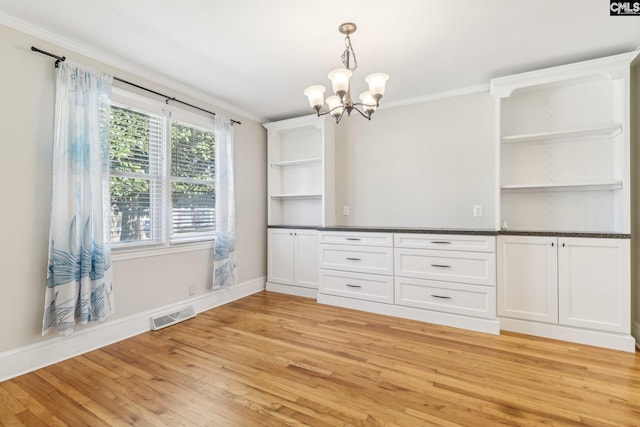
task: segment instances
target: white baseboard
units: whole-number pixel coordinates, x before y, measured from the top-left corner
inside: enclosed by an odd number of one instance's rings
[[[316,299],[318,293],[317,289],[290,285],[286,285],[270,282],[266,282],[266,290],[269,291],[287,294],[309,298]]]
[[[499,332],[499,324],[497,320],[477,318],[409,307],[354,299],[318,293],[318,303],[359,310],[403,318],[448,326],[497,335]]]
[[[174,311],[187,305],[195,305],[196,314],[242,298],[265,289],[265,277],[256,279],[239,284],[228,289],[218,290],[172,304],[112,321],[108,321],[79,330],[70,337],[56,337],[25,346],[0,353],[0,382],[102,347],[151,330],[151,317],[158,314]]]
[[[636,320],[632,320],[632,329],[631,333],[635,340],[635,345],[640,351],[640,322]]]
[[[631,335],[580,329],[558,325],[548,324],[500,317],[500,323],[501,329],[520,333],[527,334],[565,341],[630,352],[634,352],[636,343]]]

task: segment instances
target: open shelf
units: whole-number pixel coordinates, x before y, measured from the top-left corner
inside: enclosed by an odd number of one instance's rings
[[[272,194],[271,199],[289,200],[296,199],[320,199],[323,197],[322,194]]]
[[[275,162],[271,163],[271,167],[285,167],[298,166],[317,165],[321,165],[322,161],[322,158],[308,158],[306,159],[299,159],[287,161],[283,161]]]
[[[544,132],[538,133],[522,134],[505,136],[501,138],[502,144],[536,141],[555,141],[565,139],[573,139],[585,137],[601,136],[614,137],[621,133],[622,129],[622,125],[611,125],[607,126],[590,128],[569,130]]]
[[[533,184],[519,184],[505,185],[501,186],[501,190],[506,191],[605,191],[621,189],[623,184],[622,181],[607,181],[605,182],[568,183],[555,183]]]

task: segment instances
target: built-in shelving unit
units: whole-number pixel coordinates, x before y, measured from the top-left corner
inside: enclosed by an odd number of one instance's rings
[[[334,181],[333,158],[335,123],[328,119],[311,116],[297,118],[264,124],[268,131],[268,225],[309,226],[321,226],[334,221]]]
[[[631,65],[639,52],[624,54],[491,80],[491,91],[496,103],[496,139],[499,170],[496,227],[514,231],[520,235],[499,235],[497,252],[497,309],[501,329],[634,352],[634,341],[630,334],[631,286],[630,241],[626,238],[585,237],[588,233],[622,236],[631,236],[631,221],[635,214],[632,209],[631,147]],[[553,233],[575,233],[575,237],[554,236]]]
[[[498,213],[496,227],[527,231],[568,231],[630,233],[630,129],[629,116],[630,94],[630,64],[636,52],[491,80],[491,91],[496,100],[499,164]]]
[[[264,124],[268,132],[268,225],[275,227],[268,229],[268,261],[266,290],[307,297],[316,298],[318,287],[318,232],[308,228],[334,224],[335,207],[334,198],[334,144],[335,122],[328,117],[308,116]]]

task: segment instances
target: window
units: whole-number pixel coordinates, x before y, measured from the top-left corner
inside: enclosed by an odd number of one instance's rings
[[[179,122],[171,122],[171,191],[172,209],[171,232],[172,241],[202,233],[213,233],[215,225],[215,190],[214,186],[215,170],[215,148],[213,134]]]
[[[215,227],[215,145],[212,121],[197,115],[174,109],[170,110],[167,106],[120,94],[111,106],[110,131],[110,186],[111,202],[110,223],[111,241],[114,248],[190,242],[212,239]]]

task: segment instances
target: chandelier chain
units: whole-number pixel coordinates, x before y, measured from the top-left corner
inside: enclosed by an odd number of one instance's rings
[[[358,66],[356,57],[354,49],[353,49],[349,35],[347,34],[345,38],[345,46],[346,48],[341,57],[342,62],[345,67],[346,68],[352,71],[356,70]],[[351,67],[351,61],[353,64]]]

